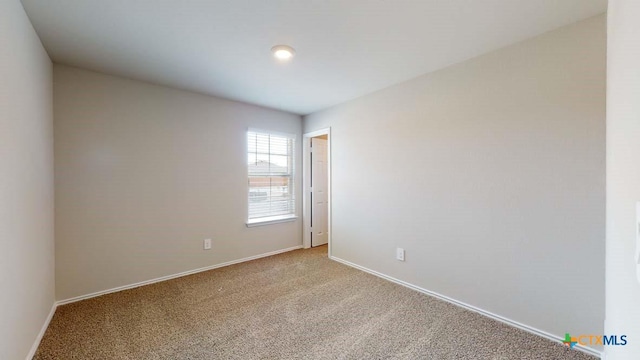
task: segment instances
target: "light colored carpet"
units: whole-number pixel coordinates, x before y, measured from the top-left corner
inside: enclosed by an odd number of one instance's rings
[[[291,252],[95,298],[59,307],[39,347],[35,359],[595,359],[580,352],[503,324],[477,314],[329,260],[324,247]]]

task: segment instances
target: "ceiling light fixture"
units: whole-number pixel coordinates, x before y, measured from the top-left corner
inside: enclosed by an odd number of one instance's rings
[[[292,47],[285,45],[278,45],[271,48],[271,52],[273,53],[274,57],[280,60],[289,60],[295,55],[295,51]]]

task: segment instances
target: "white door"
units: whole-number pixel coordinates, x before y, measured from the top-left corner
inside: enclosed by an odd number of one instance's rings
[[[327,139],[311,138],[311,174],[310,178],[311,196],[311,247],[327,244],[328,240],[328,198],[327,187],[328,183],[327,160]]]

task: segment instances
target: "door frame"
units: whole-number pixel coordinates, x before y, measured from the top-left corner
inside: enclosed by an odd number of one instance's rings
[[[331,257],[332,231],[332,197],[331,152],[331,127],[322,129],[303,134],[303,184],[302,188],[303,192],[303,248],[311,248],[311,233],[310,220],[311,210],[310,189],[309,182],[311,173],[310,150],[310,138],[327,135],[327,177],[328,221],[328,256]]]

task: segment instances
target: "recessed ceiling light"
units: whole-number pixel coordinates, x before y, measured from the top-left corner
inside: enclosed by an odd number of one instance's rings
[[[286,45],[278,45],[273,47],[272,47],[271,51],[276,58],[280,60],[288,60],[292,58],[295,54],[295,50],[291,47]]]

